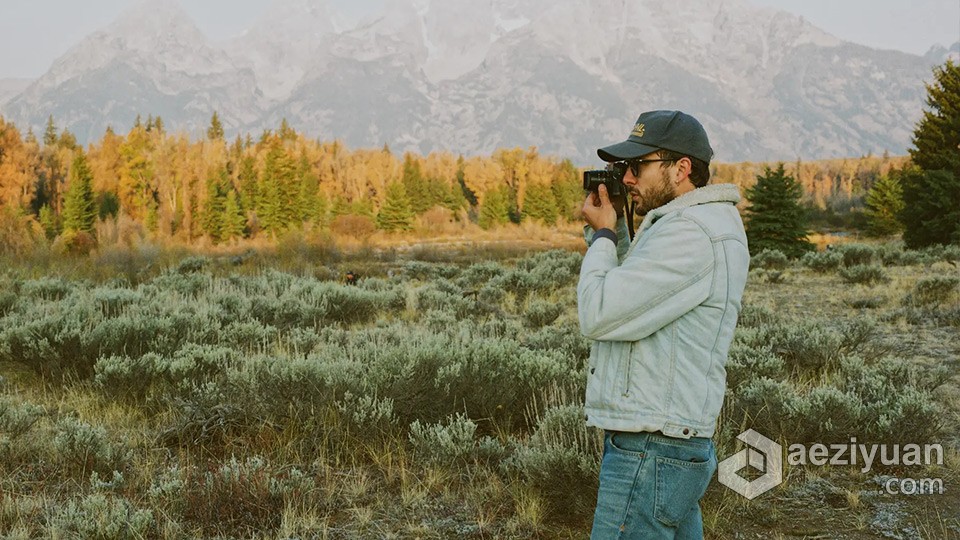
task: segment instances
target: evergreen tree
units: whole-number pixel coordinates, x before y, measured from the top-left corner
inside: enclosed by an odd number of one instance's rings
[[[375,216],[373,201],[369,199],[358,199],[351,202],[349,206],[349,213],[354,215],[367,217],[373,219]]]
[[[949,60],[943,65],[934,69],[935,83],[926,85],[929,110],[925,111],[914,132],[913,141],[915,148],[910,150],[911,159],[917,168],[905,171],[902,184],[905,208],[901,218],[905,226],[904,239],[908,247],[915,248],[935,244],[960,243],[960,65]]]
[[[548,225],[553,225],[557,220],[559,213],[554,195],[549,185],[541,182],[535,182],[528,186],[524,201],[523,216],[525,220],[538,220]]]
[[[45,129],[43,141],[44,142],[44,146],[49,147],[53,146],[57,143],[58,137],[58,132],[56,127],[54,123],[53,117],[54,116],[50,115]]]
[[[284,141],[295,141],[297,136],[296,131],[292,129],[288,122],[286,118],[283,118],[279,129],[278,134],[279,138]]]
[[[224,130],[217,111],[214,111],[211,120],[210,125],[207,131],[207,138],[212,141],[215,140],[220,140],[224,138]]]
[[[888,174],[880,177],[866,195],[866,208],[865,213],[868,220],[868,232],[875,236],[887,236],[896,234],[902,231],[903,225],[898,219],[904,207],[903,193],[899,179],[895,174]]]
[[[229,185],[226,169],[221,169],[218,174],[207,179],[207,196],[201,217],[201,229],[217,243],[223,238],[223,226],[226,202]]]
[[[246,219],[238,193],[233,189],[229,189],[224,202],[223,215],[221,225],[220,236],[222,240],[229,240],[243,237],[245,231]]]
[[[509,189],[506,187],[501,187],[486,194],[480,208],[478,222],[479,226],[484,229],[489,229],[506,223],[510,221],[510,216]]]
[[[253,209],[256,205],[258,198],[258,181],[255,158],[252,156],[245,156],[241,159],[238,177],[240,200],[242,208]]]
[[[420,164],[416,157],[409,153],[404,156],[402,179],[403,185],[413,211],[417,215],[421,214],[432,206],[429,197],[425,180],[422,174]]]
[[[579,219],[579,211],[585,197],[582,187],[582,181],[579,171],[570,160],[566,159],[560,165],[551,186],[560,216],[566,220],[571,221]]]
[[[278,232],[299,223],[299,210],[296,201],[299,197],[300,191],[296,178],[297,171],[293,161],[280,144],[274,144],[268,152],[258,188],[257,215],[264,230],[271,232]]]
[[[51,207],[47,203],[41,207],[39,214],[39,222],[44,231],[46,237],[50,240],[54,239],[60,232],[60,226],[56,215]]]
[[[92,233],[97,217],[97,213],[92,186],[92,174],[83,151],[79,152],[72,163],[69,178],[70,184],[64,202],[63,224],[65,230]]]
[[[403,231],[410,230],[414,216],[409,199],[407,197],[404,186],[402,182],[392,182],[387,187],[385,196],[385,200],[377,217],[377,227],[385,231]]]
[[[789,257],[799,257],[804,253],[813,249],[813,245],[807,240],[806,217],[800,202],[802,191],[800,184],[792,177],[786,174],[782,162],[775,171],[766,166],[763,176],[757,176],[757,183],[745,191],[750,204],[748,211],[747,234],[749,247],[751,254],[757,254],[768,249],[781,251]]]
[[[901,217],[904,227],[903,240],[909,248],[918,248],[938,244],[960,244],[960,186],[958,186],[958,176],[946,170],[938,170],[926,171],[913,167],[904,172],[902,176],[904,207]]]

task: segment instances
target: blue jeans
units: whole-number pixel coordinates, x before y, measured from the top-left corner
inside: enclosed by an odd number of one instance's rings
[[[604,452],[601,467],[598,499],[590,540],[641,539],[701,540],[704,535],[699,503],[717,467],[715,448],[710,438],[676,439],[657,433],[630,433],[606,431],[604,441]]]

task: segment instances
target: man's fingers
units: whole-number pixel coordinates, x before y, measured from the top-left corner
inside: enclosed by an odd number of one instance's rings
[[[601,206],[607,206],[611,205],[610,200],[608,196],[606,186],[601,184],[598,191],[600,200]]]

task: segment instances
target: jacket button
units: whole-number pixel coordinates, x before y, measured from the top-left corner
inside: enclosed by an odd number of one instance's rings
[[[594,374],[595,372],[595,368],[591,368],[590,371],[591,374]]]
[[[584,418],[585,421],[588,421],[589,420],[589,416],[587,415],[585,415]]]
[[[690,434],[690,430],[689,428],[685,428],[683,431],[684,436],[685,435],[689,435]]]

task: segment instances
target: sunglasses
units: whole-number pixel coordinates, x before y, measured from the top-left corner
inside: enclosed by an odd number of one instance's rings
[[[637,158],[631,159],[624,162],[627,166],[623,168],[624,174],[625,174],[627,167],[635,177],[639,177],[641,165],[645,163],[662,162],[675,161],[677,160],[663,159],[658,158],[656,159],[650,159]]]

